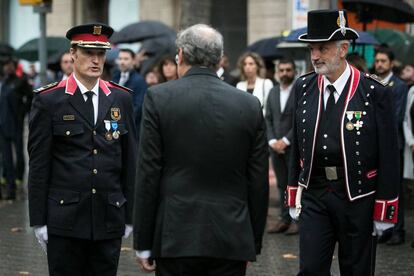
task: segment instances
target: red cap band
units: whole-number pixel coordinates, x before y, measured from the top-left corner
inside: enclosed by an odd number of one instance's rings
[[[102,35],[84,34],[77,34],[72,36],[72,41],[81,41],[86,42],[88,41],[93,42],[97,41],[102,42],[108,42],[108,38],[106,35]]]

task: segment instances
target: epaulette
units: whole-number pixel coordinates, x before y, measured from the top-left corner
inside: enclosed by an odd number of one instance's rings
[[[58,82],[54,82],[52,83],[51,83],[41,87],[34,90],[33,89],[33,93],[38,93],[43,92],[58,85],[60,83]]]
[[[387,86],[387,83],[383,82],[377,75],[373,74],[365,73],[364,75],[365,77],[373,80],[383,86]]]
[[[111,81],[109,81],[110,84],[120,89],[130,93],[133,93],[133,91],[127,87],[121,85],[115,82]]]
[[[309,75],[316,73],[314,71],[310,71],[310,72],[304,74],[299,77],[299,79],[304,80],[307,78],[305,77],[311,76]]]

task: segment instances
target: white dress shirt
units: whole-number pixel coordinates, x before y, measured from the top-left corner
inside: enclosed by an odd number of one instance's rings
[[[283,114],[286,104],[290,95],[292,87],[293,87],[293,83],[284,89],[280,86],[280,109]]]
[[[86,102],[88,98],[86,94],[85,95],[86,92],[91,91],[94,93],[92,98],[92,102],[94,107],[94,124],[96,124],[98,115],[99,97],[99,78],[97,81],[94,87],[90,90],[89,90],[77,79],[75,74],[73,74],[75,80],[84,98],[85,102]]]
[[[351,71],[349,66],[347,62],[346,68],[339,78],[334,82],[332,83],[324,76],[323,75],[324,91],[324,107],[326,108],[327,101],[330,94],[330,90],[326,87],[329,85],[333,85],[334,86],[336,91],[334,93],[335,104],[337,102],[351,74]]]

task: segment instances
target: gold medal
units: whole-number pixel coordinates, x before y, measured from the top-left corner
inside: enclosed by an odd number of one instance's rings
[[[355,128],[354,127],[353,123],[349,122],[346,124],[346,129],[350,131],[351,131]]]
[[[105,137],[107,141],[111,141],[113,137],[111,133],[112,132],[106,132]]]

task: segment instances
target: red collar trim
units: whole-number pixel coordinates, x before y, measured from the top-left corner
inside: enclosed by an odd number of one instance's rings
[[[107,83],[108,84],[107,82],[101,79],[99,79],[99,86],[100,88],[107,97],[110,93],[111,94],[110,88],[109,90]]]
[[[72,73],[66,80],[66,88],[65,93],[68,94],[73,95],[78,87],[75,79]]]

